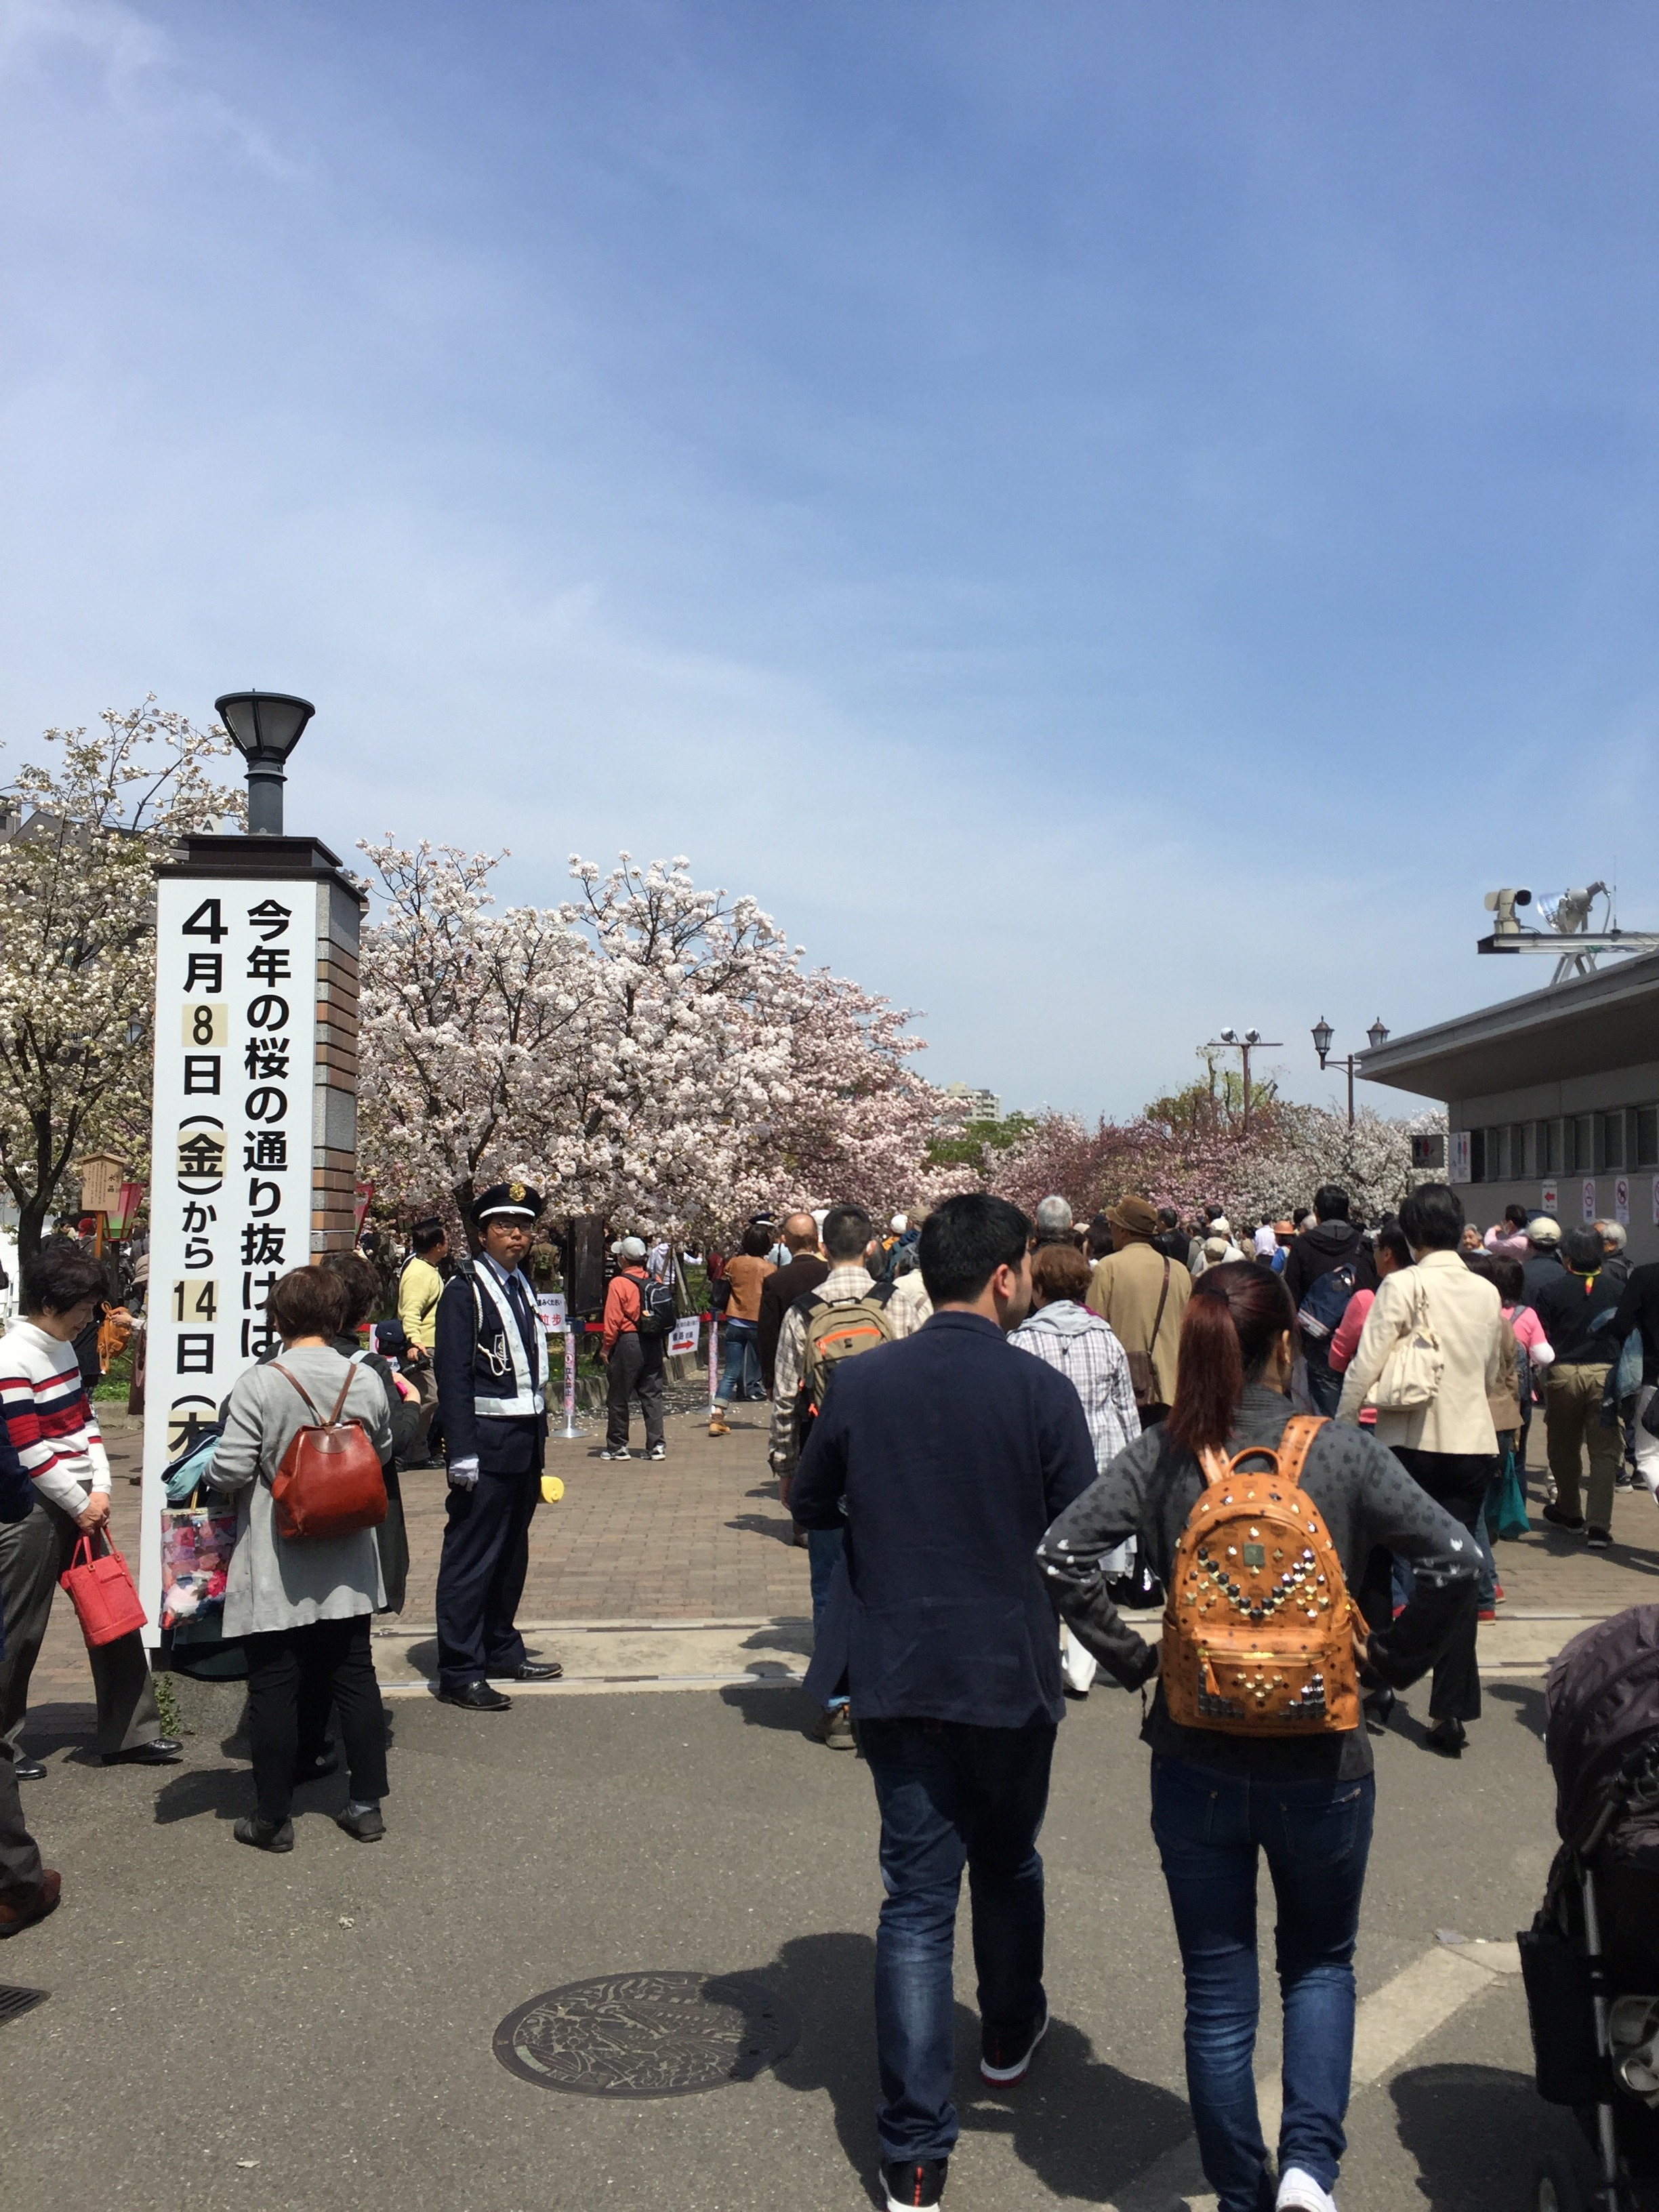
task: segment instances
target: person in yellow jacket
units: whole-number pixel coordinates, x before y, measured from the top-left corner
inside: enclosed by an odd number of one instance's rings
[[[447,1233],[441,1219],[430,1216],[416,1223],[410,1233],[411,1251],[400,1273],[397,1288],[398,1316],[416,1360],[405,1376],[418,1392],[422,1413],[420,1431],[422,1458],[410,1462],[411,1466],[431,1465],[425,1455],[425,1440],[438,1401],[433,1364],[437,1307],[445,1283],[440,1267],[448,1254]]]
[[[448,1252],[447,1233],[442,1221],[434,1216],[416,1223],[411,1231],[411,1253],[399,1276],[398,1289],[398,1315],[410,1341],[430,1354],[435,1344],[436,1309],[445,1282],[440,1268]]]

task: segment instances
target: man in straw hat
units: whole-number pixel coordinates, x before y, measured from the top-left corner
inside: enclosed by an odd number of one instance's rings
[[[1162,1420],[1173,1400],[1178,1341],[1182,1316],[1193,1290],[1188,1269],[1154,1246],[1160,1223],[1152,1205],[1139,1196],[1127,1196],[1104,1216],[1112,1233],[1113,1250],[1095,1267],[1087,1293],[1087,1307],[1107,1321],[1128,1356],[1143,1428]]]

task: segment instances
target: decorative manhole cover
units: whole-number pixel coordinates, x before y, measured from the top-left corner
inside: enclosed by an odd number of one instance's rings
[[[711,1977],[687,1972],[644,1972],[595,1978],[544,1993],[510,2014],[495,2032],[494,2052],[509,2069],[538,2086],[597,2096],[637,2100],[692,2094],[750,2079],[787,2054],[799,2038],[800,2022],[791,2008],[756,1978],[745,1974]]]

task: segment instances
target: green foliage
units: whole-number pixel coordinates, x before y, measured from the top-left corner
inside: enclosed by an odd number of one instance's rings
[[[973,1120],[949,1134],[939,1134],[928,1140],[925,1163],[931,1167],[966,1166],[985,1176],[990,1173],[988,1154],[1008,1152],[1019,1143],[1037,1126],[1034,1116],[1017,1112],[996,1120]]]

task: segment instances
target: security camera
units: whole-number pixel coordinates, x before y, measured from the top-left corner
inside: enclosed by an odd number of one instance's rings
[[[1504,888],[1486,893],[1484,899],[1485,907],[1496,916],[1494,935],[1518,933],[1522,926],[1516,918],[1515,908],[1532,903],[1532,892],[1526,888]]]

